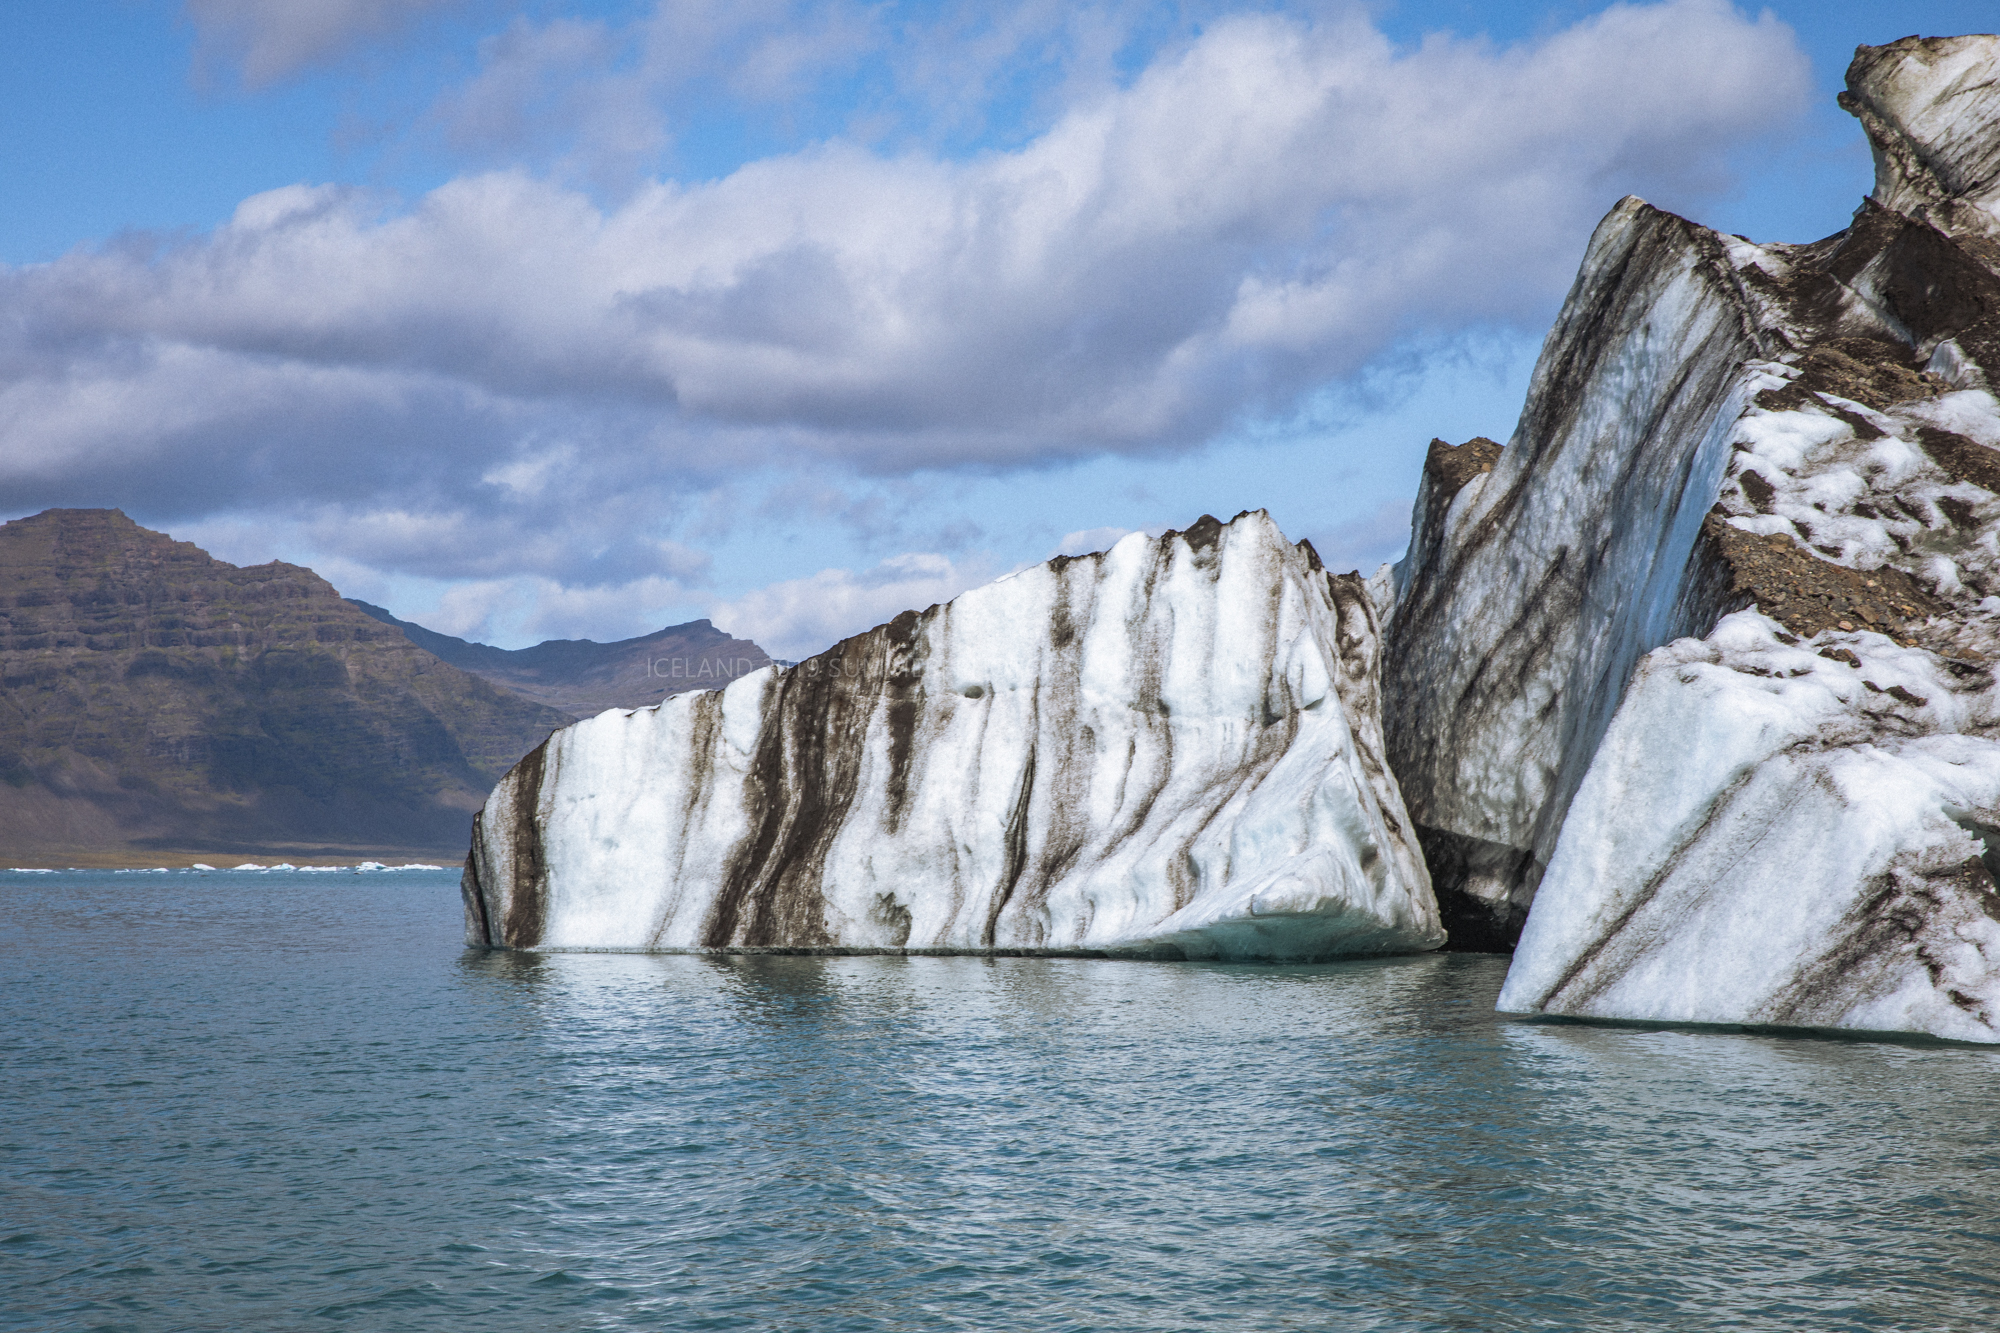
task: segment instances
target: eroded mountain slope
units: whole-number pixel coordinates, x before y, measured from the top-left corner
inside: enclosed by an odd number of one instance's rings
[[[442,662],[348,604],[310,569],[278,563],[240,569],[136,524],[117,510],[53,510],[0,527],[0,854],[19,860],[129,850],[244,852],[403,848],[434,853],[456,848],[491,783],[569,716],[516,697]]]

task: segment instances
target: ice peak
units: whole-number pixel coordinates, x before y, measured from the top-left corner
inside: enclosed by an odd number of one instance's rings
[[[1876,175],[1873,196],[1878,203],[1952,233],[2000,241],[2000,35],[1971,35],[1954,37],[1908,37],[1879,47],[1859,46],[1847,73],[1847,91],[1840,95],[1839,104],[1861,121],[1872,146]]]

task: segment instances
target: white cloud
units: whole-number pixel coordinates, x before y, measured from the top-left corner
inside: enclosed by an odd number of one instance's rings
[[[1059,540],[1046,558],[1065,555],[1076,556],[1107,550],[1120,539],[1135,530],[1119,527],[1095,527],[1069,533]],[[1158,535],[1165,528],[1151,528],[1146,530],[1151,535]]]
[[[593,590],[694,577],[677,526],[722,479],[753,465],[884,475],[1184,448],[1359,370],[1400,341],[1489,324],[1539,324],[1567,284],[1591,224],[1628,189],[1688,208],[1739,146],[1785,126],[1806,95],[1806,65],[1787,29],[1714,0],[1623,6],[1519,48],[1441,38],[1400,50],[1360,18],[1224,17],[1122,86],[1094,80],[1030,143],[966,158],[873,152],[843,140],[753,162],[712,183],[648,182],[610,206],[548,178],[508,169],[455,179],[405,208],[353,188],[299,185],[256,196],[205,238],[121,242],[0,273],[1,508],[18,513],[52,503],[139,504],[189,518],[246,510],[308,526],[331,554],[397,573]],[[380,0],[288,5],[190,0],[205,34],[237,32],[248,76],[270,77],[423,8]],[[564,71],[633,77],[602,60],[603,29],[577,25],[523,29],[488,50],[487,75],[516,91],[464,92],[464,115],[505,139],[507,108]],[[718,42],[756,43],[769,34],[710,4],[671,11]],[[816,623],[769,588],[740,606],[802,644]],[[1044,36],[981,29],[1003,55],[1049,39]],[[601,106],[645,107],[606,83]],[[860,607],[867,582],[826,590]],[[804,65],[840,60],[835,37]]]
[[[434,588],[428,597],[406,588],[399,599],[385,586],[370,580],[366,566],[338,555],[317,565],[344,590],[362,588],[401,604],[400,614],[428,628],[476,641],[523,646],[549,638],[590,638],[607,641],[638,636],[703,615],[726,632],[755,641],[775,656],[796,661],[911,610],[946,601],[1005,572],[979,557],[957,562],[935,553],[905,553],[858,571],[832,567],[803,578],[779,581],[732,598],[704,594],[679,578],[655,575],[591,587],[573,587],[547,577],[469,578]],[[194,535],[224,546],[254,535],[211,524]]]
[[[413,608],[402,615],[426,628],[475,641],[522,647],[549,639],[586,638],[607,642],[641,635],[692,618],[682,613],[692,600],[688,587],[674,578],[650,576],[615,585],[576,588],[545,577],[470,579],[444,586],[427,607],[420,598],[404,598]]]
[[[1399,498],[1382,503],[1373,513],[1310,535],[1311,539],[1326,568],[1336,573],[1355,572],[1370,576],[1384,563],[1399,559],[1407,548],[1411,532],[1413,499]]]
[[[949,601],[965,590],[986,583],[1003,572],[979,561],[957,563],[935,553],[906,553],[884,561],[869,570],[825,569],[809,577],[779,582],[711,607],[709,618],[728,633],[755,641],[773,656],[788,660],[802,660],[845,638],[885,622],[904,611]]]
[[[583,521],[581,529],[553,528],[524,533],[506,516],[491,518],[463,514],[378,510],[353,514],[332,510],[301,519],[294,527],[316,550],[395,568],[421,564],[433,575],[460,578],[490,578],[530,573],[589,590],[615,585],[630,586],[634,577],[696,578],[706,572],[710,557],[678,542],[646,534],[642,516],[609,505]]]
[[[261,87],[346,52],[361,41],[391,33],[424,12],[461,4],[464,0],[185,0],[185,14],[198,33],[204,59],[226,61],[237,67],[246,86]]]
[[[1535,314],[1564,286],[1589,225],[1628,185],[1678,191],[1736,142],[1781,122],[1803,93],[1803,63],[1782,27],[1746,22],[1717,0],[1676,0],[1661,6],[1616,9],[1523,52],[1439,40],[1402,55],[1374,30],[1351,20],[1320,31],[1273,17],[1228,19],[1125,91],[1082,106],[1025,149],[962,163],[878,156],[838,144],[754,163],[711,185],[654,184],[608,214],[582,196],[515,172],[461,178],[387,219],[370,195],[294,186],[249,200],[214,236],[152,254],[121,246],[6,275],[8,305],[73,340],[65,375],[97,354],[123,365],[134,346],[189,348],[376,374],[427,374],[510,399],[586,393],[673,407],[690,423],[806,432],[792,447],[892,469],[915,462],[988,461],[1197,438],[1247,406],[1281,402],[1417,330]],[[31,439],[61,424],[27,417]]]

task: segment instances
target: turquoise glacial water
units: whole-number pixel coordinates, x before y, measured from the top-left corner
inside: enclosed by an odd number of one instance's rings
[[[1031,1330],[1994,1329],[2000,1317],[2000,1053],[1962,1047],[1525,1022],[1491,1013],[1505,960],[1453,955],[1288,968],[1040,959],[476,955],[462,950],[454,874],[0,874],[0,1328],[46,1330]]]

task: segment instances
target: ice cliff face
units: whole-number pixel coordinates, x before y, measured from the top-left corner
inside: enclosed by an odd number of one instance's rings
[[[1541,355],[1519,427],[1505,450],[1479,440],[1455,450],[1436,442],[1425,469],[1410,552],[1395,572],[1395,604],[1387,635],[1384,687],[1391,758],[1429,859],[1446,923],[1459,944],[1505,947],[1518,932],[1575,790],[1640,654],[1680,634],[1706,631],[1702,608],[1679,605],[1681,577],[1728,460],[1732,428],[1752,393],[1750,362],[1776,350],[1720,237],[1628,198],[1597,228],[1578,279]]]
[[[1500,1003],[1505,1010],[1601,1017],[1912,1031],[2000,1042],[2000,712],[1992,663],[2000,638],[2000,422],[1985,367],[2000,364],[2000,296],[1991,185],[2000,154],[2000,38],[1905,41],[1859,52],[1842,102],[1861,117],[1877,150],[1877,188],[1845,232],[1809,246],[1761,245],[1686,228],[1683,245],[1702,256],[1705,300],[1687,308],[1704,327],[1738,329],[1726,364],[1685,356],[1678,391],[1716,404],[1710,415],[1668,416],[1643,375],[1621,377],[1557,402],[1556,438],[1608,413],[1639,411],[1629,468],[1683,467],[1690,486],[1669,511],[1629,506],[1615,488],[1581,491],[1585,513],[1616,505],[1626,547],[1533,546],[1520,535],[1463,591],[1429,585],[1471,538],[1482,498],[1450,502],[1435,555],[1414,549],[1391,639],[1390,707],[1421,696],[1424,680],[1402,678],[1394,653],[1427,595],[1468,615],[1500,568],[1567,590],[1599,644],[1482,619],[1466,632],[1492,677],[1511,668],[1525,685],[1500,697],[1536,722],[1522,733],[1543,781],[1496,789],[1462,758],[1501,750],[1500,704],[1488,701],[1454,767],[1407,748],[1450,733],[1457,720],[1393,724],[1390,741],[1418,822],[1458,838],[1488,836],[1520,858],[1484,883],[1467,873],[1440,888],[1447,902],[1532,906]],[[1483,490],[1533,468],[1547,449],[1531,411]],[[1624,573],[1619,552],[1639,540],[1654,545],[1649,581]],[[1507,646],[1522,636],[1556,646],[1551,664]],[[1563,347],[1560,325],[1535,386],[1543,396]],[[1528,490],[1579,484],[1552,470],[1521,483]],[[1643,333],[1624,342],[1633,357],[1661,340]],[[1641,652],[1635,671],[1614,659]]]
[[[470,941],[507,947],[1125,950],[1150,956],[1299,958],[1432,948],[1443,940],[1423,863],[1383,755],[1376,612],[1359,579],[1331,576],[1259,511],[1150,540],[1135,533],[1104,554],[1052,561],[849,640],[815,659],[638,711],[611,711],[560,732],[502,781],[481,813],[465,883]]]

